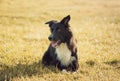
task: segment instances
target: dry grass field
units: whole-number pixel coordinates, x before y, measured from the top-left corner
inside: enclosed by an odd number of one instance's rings
[[[0,81],[120,81],[120,0],[0,0]],[[63,74],[54,67],[50,66],[51,67],[43,67],[41,63],[41,59],[50,42],[49,43],[48,37],[50,33],[48,25],[43,24],[47,21],[55,19],[56,20],[60,20],[70,14],[71,16],[71,22],[70,20],[71,27],[78,42],[78,50],[79,62],[80,66],[77,72],[75,73],[68,72],[67,74]]]

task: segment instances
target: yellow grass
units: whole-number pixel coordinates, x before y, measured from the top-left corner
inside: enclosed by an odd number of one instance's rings
[[[120,81],[120,0],[58,0],[4,0],[0,0],[0,81],[56,81]],[[71,19],[70,24],[75,36],[78,41],[78,50],[79,62],[80,66],[77,72],[73,73],[63,74],[54,67],[50,67],[46,68],[41,65],[41,59],[50,42],[47,38],[50,34],[48,25],[43,24],[47,21],[55,19],[55,20],[59,20],[68,15],[69,14],[71,15]]]

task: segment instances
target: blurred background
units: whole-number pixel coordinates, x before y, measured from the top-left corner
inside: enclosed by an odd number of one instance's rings
[[[68,81],[72,80],[73,81],[118,81],[120,80],[119,75],[120,77],[120,0],[61,0],[7,0],[0,0],[0,81],[8,80],[9,81],[27,81],[25,80],[34,81]],[[78,43],[78,52],[80,68],[76,74],[72,74],[62,75],[57,69],[53,69],[56,67],[43,68],[41,64],[41,59],[44,53],[47,49],[50,43],[48,39],[49,33],[50,35],[49,27],[46,25],[44,23],[50,20],[57,20],[59,21],[64,17],[68,15],[72,15],[71,16],[70,24],[74,34],[77,39]]]

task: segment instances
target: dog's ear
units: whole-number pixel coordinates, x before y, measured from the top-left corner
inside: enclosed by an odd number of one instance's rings
[[[70,19],[70,15],[69,15],[65,17],[61,20],[60,24],[61,23],[65,25],[68,26]]]
[[[49,28],[50,27],[55,23],[58,21],[52,20],[47,22],[44,24],[49,24]]]

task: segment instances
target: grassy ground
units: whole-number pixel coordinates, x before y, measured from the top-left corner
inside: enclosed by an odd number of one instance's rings
[[[80,1],[74,0],[58,0],[60,1],[54,0],[0,0],[0,81],[36,81],[120,81],[120,0],[78,0]],[[71,15],[71,19],[70,23],[76,38],[77,38],[78,42],[78,50],[79,62],[80,66],[78,71],[74,75],[74,73],[63,74],[54,67],[50,67],[46,68],[41,65],[41,59],[50,42],[47,39],[50,33],[49,31],[49,27],[44,24],[47,21],[55,19],[55,20],[59,20],[68,15],[69,14]]]

